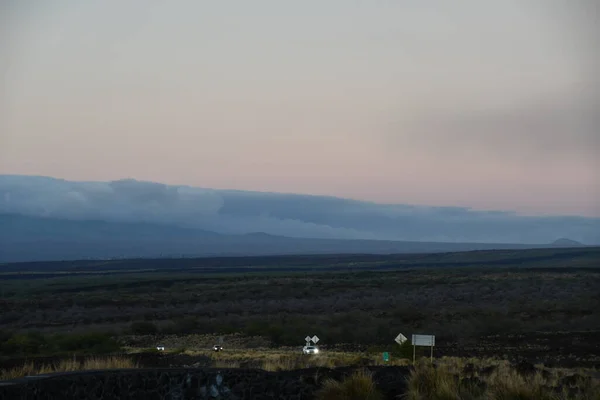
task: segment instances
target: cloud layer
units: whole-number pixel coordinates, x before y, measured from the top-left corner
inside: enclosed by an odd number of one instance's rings
[[[137,222],[141,221],[197,228],[224,233],[240,234],[258,232],[296,237],[433,241],[499,243],[548,243],[558,238],[565,237],[589,244],[600,244],[600,219],[577,217],[534,217],[499,211],[478,211],[455,207],[432,207],[397,204],[379,204],[332,197],[208,189],[185,186],[174,186],[128,179],[109,182],[77,182],[34,176],[0,175],[0,212],[71,219]]]

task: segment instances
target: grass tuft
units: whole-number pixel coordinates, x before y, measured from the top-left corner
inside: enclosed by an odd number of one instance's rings
[[[456,400],[461,399],[459,391],[459,380],[450,371],[446,366],[435,367],[424,363],[418,363],[412,371],[408,379],[408,391],[406,397],[407,400]]]
[[[408,389],[403,399],[410,400],[600,400],[600,383],[595,379],[581,377],[573,380],[572,384],[568,385],[562,384],[560,371],[539,370],[529,375],[523,375],[514,370],[509,364],[497,363],[494,372],[490,374],[482,374],[481,366],[473,372],[466,373],[452,363],[440,364],[436,366],[426,363],[420,362],[415,367],[408,378]]]
[[[317,393],[317,400],[382,400],[383,396],[377,389],[369,371],[360,370],[355,372],[350,376],[340,381],[329,379],[325,381]]]

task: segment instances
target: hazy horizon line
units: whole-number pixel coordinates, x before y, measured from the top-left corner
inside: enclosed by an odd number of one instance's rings
[[[600,216],[591,216],[579,214],[549,213],[527,213],[509,209],[478,208],[469,206],[443,204],[435,205],[414,203],[394,202],[383,202],[360,198],[339,196],[328,194],[285,191],[278,191],[254,189],[218,188],[188,184],[167,183],[156,180],[140,179],[133,177],[124,177],[116,179],[71,179],[48,175],[34,174],[4,173],[0,173],[0,176],[27,177],[41,178],[76,183],[96,183],[127,182],[125,181],[144,183],[156,184],[174,187],[183,187],[207,190],[218,192],[240,192],[260,194],[291,195],[320,198],[337,199],[380,206],[402,206],[419,207],[431,209],[453,209],[489,213],[500,213],[504,215],[511,215],[517,217],[552,217],[581,218],[587,220],[596,220],[600,221]]]

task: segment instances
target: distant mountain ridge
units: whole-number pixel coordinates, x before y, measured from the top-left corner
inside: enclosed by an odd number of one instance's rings
[[[7,240],[23,240],[58,239],[65,238],[70,240],[75,239],[105,239],[158,238],[162,239],[166,238],[177,239],[202,238],[220,235],[215,232],[163,224],[144,222],[113,222],[98,220],[74,220],[44,217],[38,217],[15,214],[0,214],[0,238]]]
[[[296,238],[279,236],[258,232],[248,234],[230,235],[195,229],[148,223],[133,223],[61,219],[26,216],[15,214],[0,214],[0,262],[45,261],[88,259],[128,258],[135,257],[149,258],[165,256],[236,256],[310,254],[362,254],[424,253],[502,249],[517,249],[551,247],[547,245],[459,243],[363,240]]]
[[[573,216],[527,216],[508,211],[484,211],[461,207],[427,206],[404,204],[386,204],[328,196],[214,189],[125,179],[113,181],[73,181],[42,176],[0,175],[0,259],[94,257],[185,255],[207,255],[294,254],[342,252],[393,253],[406,252],[459,251],[464,249],[521,248],[542,246],[559,247],[578,246],[582,243],[600,245],[600,218]]]
[[[577,241],[566,238],[559,238],[550,244],[554,247],[586,247],[586,245]]]

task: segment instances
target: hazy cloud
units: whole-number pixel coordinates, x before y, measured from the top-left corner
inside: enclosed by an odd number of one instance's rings
[[[459,110],[446,110],[442,112],[432,113],[388,128],[389,143],[396,147],[410,145],[420,147],[426,147],[439,153],[447,153],[451,151],[466,153],[478,152],[485,157],[498,158],[503,160],[520,159],[551,159],[576,158],[593,164],[600,156],[600,98],[594,93],[585,93],[564,93],[562,97],[539,99],[535,101],[510,104],[503,107],[483,106]]]
[[[379,204],[332,197],[204,189],[185,186],[173,186],[133,180],[122,180],[110,182],[76,182],[40,177],[0,175],[0,212],[74,219],[89,219],[113,221],[142,221],[198,228],[219,232],[239,234],[257,232],[297,237],[387,239],[427,241],[451,241],[534,243],[548,243],[562,236],[592,244],[600,244],[600,219],[577,217],[530,217],[502,211],[478,211],[457,207],[431,207],[396,204]]]
[[[102,219],[120,221],[146,221],[183,224],[188,218],[197,219],[198,223],[208,216],[214,216],[222,206],[222,198],[213,191],[182,186],[176,187],[155,183],[130,180],[122,180],[110,182],[77,182],[39,177],[24,178],[13,176],[0,176],[0,193],[4,194],[5,201],[0,209],[1,211],[53,217],[85,219]]]

